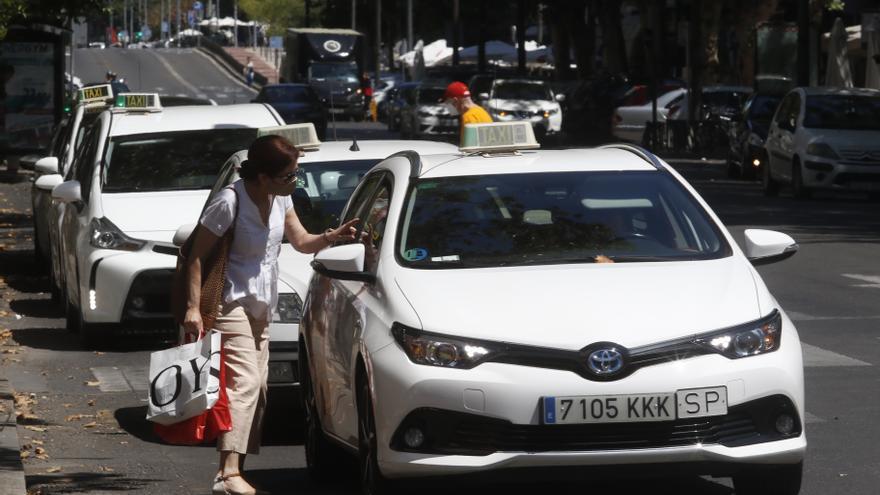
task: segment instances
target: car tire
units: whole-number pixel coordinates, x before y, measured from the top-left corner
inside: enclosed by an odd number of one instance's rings
[[[803,468],[803,461],[796,464],[779,466],[767,469],[761,469],[733,476],[733,482],[736,495],[796,495],[800,492]]]
[[[739,179],[741,176],[741,171],[740,167],[733,159],[733,155],[728,151],[727,162],[727,179]]]
[[[342,453],[339,448],[330,443],[323,431],[317,411],[317,405],[311,376],[304,342],[301,339],[299,349],[301,350],[298,362],[300,381],[301,395],[303,402],[303,413],[305,417],[305,433],[304,446],[308,473],[311,478],[321,481],[327,481],[337,476],[339,463],[343,461]]]
[[[762,171],[762,188],[765,196],[772,197],[778,196],[780,185],[776,180],[772,178],[770,163],[768,162],[761,167]]]
[[[811,190],[804,185],[803,179],[802,167],[799,160],[796,156],[792,162],[792,190],[794,198],[799,200],[808,199],[811,197]]]
[[[84,321],[81,309],[78,304],[72,303],[68,301],[66,305],[65,315],[67,330],[72,333],[78,333],[83,346],[87,349],[94,349],[100,346],[102,342],[100,336],[99,328],[97,325],[88,323]],[[63,293],[64,297],[66,297],[66,293]]]
[[[378,447],[374,412],[368,379],[365,370],[361,369],[357,376],[358,432],[358,462],[360,474],[361,495],[381,495],[394,493],[394,488],[387,478],[382,475],[377,459]]]
[[[754,159],[748,151],[749,150],[744,150],[741,159],[741,166],[740,170],[741,174],[741,178],[745,180],[754,181],[757,177],[757,172],[756,168],[752,163],[753,159]],[[762,160],[762,167],[764,162]]]

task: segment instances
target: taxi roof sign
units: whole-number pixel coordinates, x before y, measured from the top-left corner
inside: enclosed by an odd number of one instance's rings
[[[116,96],[114,107],[118,109],[145,111],[161,111],[162,107],[158,93],[124,93]]]
[[[510,152],[528,149],[535,149],[540,147],[535,138],[531,122],[505,122],[503,123],[468,124],[464,128],[460,150],[464,152],[483,152],[487,153]]]
[[[86,104],[96,102],[102,102],[113,98],[113,93],[111,85],[105,84],[106,85],[101,85],[86,87],[79,90],[77,94],[77,104]]]
[[[269,135],[277,135],[285,138],[288,140],[301,151],[313,151],[319,149],[321,143],[319,140],[313,123],[301,123],[281,126],[258,128],[258,137]]]

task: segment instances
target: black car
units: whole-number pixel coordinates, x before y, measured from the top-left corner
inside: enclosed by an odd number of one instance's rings
[[[313,122],[319,138],[323,140],[325,136],[327,125],[326,111],[314,89],[307,84],[284,83],[264,86],[252,102],[259,103],[266,103],[272,106],[288,124]]]
[[[753,179],[759,176],[760,168],[766,161],[764,145],[773,115],[783,95],[775,93],[768,94],[759,92],[752,95],[744,104],[740,114],[732,116],[729,134],[728,167],[728,177],[737,178]]]

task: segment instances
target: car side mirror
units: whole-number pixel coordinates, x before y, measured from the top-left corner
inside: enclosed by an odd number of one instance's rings
[[[58,174],[58,157],[44,157],[39,160],[35,163],[34,168],[37,173],[45,175],[50,174]]]
[[[52,189],[52,198],[65,203],[82,203],[81,188],[80,181],[72,180],[70,181],[63,182]]]
[[[365,255],[365,246],[361,243],[355,243],[331,247],[318,252],[311,264],[316,273],[331,278],[350,281],[358,281],[366,283],[375,283],[375,275],[364,271]]]
[[[560,103],[564,102],[566,99],[566,98],[565,94],[556,94],[555,96],[555,100]]]
[[[54,173],[56,174],[49,174],[40,176],[35,182],[35,186],[37,189],[51,193],[55,187],[64,182],[63,178],[60,174]]]
[[[182,225],[177,229],[172,239],[172,243],[177,247],[181,247],[191,235],[196,228],[197,224],[193,223]]]
[[[745,241],[745,255],[753,265],[758,266],[778,262],[793,256],[798,250],[798,244],[791,237],[786,234],[774,231],[761,229],[747,229],[744,231]]]

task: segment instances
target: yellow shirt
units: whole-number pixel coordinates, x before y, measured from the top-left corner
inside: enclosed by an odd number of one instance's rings
[[[484,123],[492,123],[493,121],[491,117],[482,107],[475,105],[466,111],[461,117],[461,133],[463,137],[464,126],[467,124]]]

